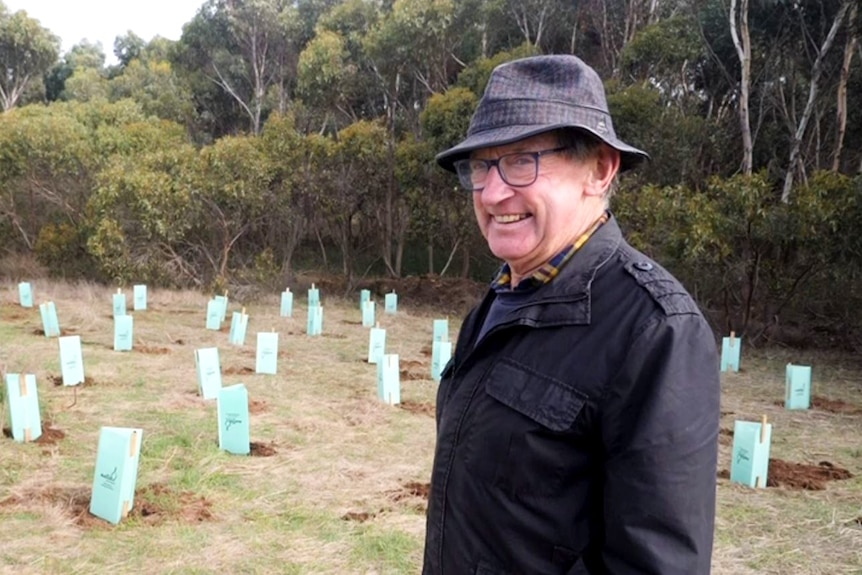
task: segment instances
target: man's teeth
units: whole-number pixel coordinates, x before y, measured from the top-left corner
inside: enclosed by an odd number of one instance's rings
[[[500,223],[511,223],[519,221],[528,217],[527,214],[512,214],[510,215],[495,215],[494,218],[495,222]]]

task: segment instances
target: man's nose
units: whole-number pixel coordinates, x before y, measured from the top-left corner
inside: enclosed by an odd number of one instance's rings
[[[481,192],[481,199],[484,204],[491,205],[499,202],[511,196],[513,192],[511,188],[503,179],[500,173],[499,165],[495,165],[490,168],[488,174],[485,185]]]

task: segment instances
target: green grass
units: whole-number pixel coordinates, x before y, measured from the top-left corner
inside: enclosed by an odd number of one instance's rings
[[[341,301],[324,294],[324,338],[305,337],[305,302],[296,300],[294,319],[279,318],[276,294],[260,302],[232,302],[232,309],[246,306],[250,319],[245,347],[227,346],[227,333],[204,330],[206,296],[197,293],[150,290],[150,310],[135,314],[135,349],[131,352],[112,351],[111,295],[116,289],[33,281],[36,300],[55,300],[62,327],[82,336],[86,374],[94,383],[78,390],[54,386],[47,378],[59,375],[58,342],[32,333],[41,326],[38,311],[18,308],[16,285],[0,286],[0,363],[9,372],[36,373],[43,420],[67,435],[57,445],[19,444],[3,437],[0,453],[0,573],[159,573],[416,574],[421,568],[426,502],[405,492],[407,482],[428,482],[434,445],[434,418],[386,405],[376,399],[375,369],[366,363],[368,338],[356,301]],[[862,503],[862,478],[830,483],[825,491],[751,490],[719,479],[714,573],[718,575],[771,574],[862,574]],[[723,375],[722,427],[731,428],[735,419],[759,420],[764,413],[774,424],[772,456],[808,464],[827,460],[862,476],[862,417],[816,411],[788,412],[775,403],[783,398],[784,365],[789,361],[813,364],[816,394],[862,406],[859,365],[842,355],[745,350],[742,373]],[[135,505],[157,507],[156,515],[133,514],[115,527],[94,518],[76,524],[72,510],[91,489],[99,430],[104,424],[144,429]],[[193,349],[219,346],[224,385],[245,383],[253,404],[251,440],[275,447],[273,457],[236,457],[218,450],[215,403],[198,397]],[[419,377],[402,380],[402,400],[434,406],[437,385],[428,378],[432,314],[415,310],[402,297],[397,316],[379,315],[389,350],[399,354],[402,369]],[[229,372],[254,367],[255,332],[274,328],[280,332],[279,374],[273,377]],[[729,444],[720,445],[720,470],[729,468]],[[7,424],[4,404],[0,421]]]

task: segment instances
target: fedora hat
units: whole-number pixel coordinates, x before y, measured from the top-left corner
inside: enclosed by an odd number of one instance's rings
[[[603,84],[597,73],[580,59],[571,55],[544,55],[516,60],[497,66],[492,72],[485,91],[471,120],[466,139],[457,145],[437,155],[436,160],[441,167],[454,172],[454,162],[469,155],[474,150],[509,144],[542,133],[561,128],[573,128],[585,131],[621,152],[620,172],[631,169],[650,157],[646,152],[625,143],[617,138],[608,108]]]

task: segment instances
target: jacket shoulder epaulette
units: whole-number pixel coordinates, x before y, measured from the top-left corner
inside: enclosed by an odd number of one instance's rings
[[[641,255],[625,263],[624,269],[633,277],[637,284],[643,288],[667,315],[690,314],[699,314],[700,311],[693,299],[681,284],[667,270]]]

